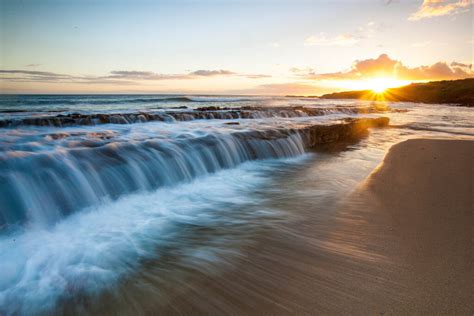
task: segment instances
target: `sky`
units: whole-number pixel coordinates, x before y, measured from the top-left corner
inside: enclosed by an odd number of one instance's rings
[[[397,86],[411,82],[473,77],[474,16],[471,0],[352,0],[317,1],[289,0],[192,1],[58,0],[0,0],[0,93],[179,93],[202,94],[286,94],[317,95],[328,92],[369,88],[375,84]]]

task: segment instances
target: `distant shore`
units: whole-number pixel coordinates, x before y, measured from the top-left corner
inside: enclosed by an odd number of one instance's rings
[[[303,224],[297,228],[288,223],[282,231],[260,236],[259,246],[250,248],[240,263],[222,275],[199,277],[188,285],[188,291],[176,295],[163,309],[167,313],[198,313],[293,314],[297,313],[362,314],[401,314],[405,313],[470,314],[474,312],[472,276],[472,214],[473,162],[474,140],[413,139],[397,144],[391,148],[382,165],[374,171],[349,199],[336,208],[336,212],[325,214],[308,210]]]
[[[397,88],[392,88],[388,89],[382,93],[378,93],[368,90],[351,91],[331,93],[320,96],[323,99],[357,99],[381,101],[389,101],[412,102],[439,104],[449,104],[472,107],[474,106],[474,78],[448,81],[437,81],[425,83],[415,83],[405,86]]]

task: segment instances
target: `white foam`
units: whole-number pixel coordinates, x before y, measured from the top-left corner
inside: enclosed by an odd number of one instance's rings
[[[159,245],[177,233],[175,223],[197,223],[201,225],[213,220],[213,210],[230,208],[257,202],[250,192],[265,182],[275,162],[259,161],[246,163],[235,169],[222,171],[210,176],[199,178],[190,183],[184,184],[170,188],[163,188],[151,193],[135,194],[79,212],[67,218],[48,229],[39,229],[23,228],[23,231],[0,237],[0,249],[2,268],[0,275],[0,312],[12,313],[17,312],[27,314],[53,308],[59,299],[80,291],[94,293],[114,284],[123,275],[138,268],[141,258],[159,258]]]

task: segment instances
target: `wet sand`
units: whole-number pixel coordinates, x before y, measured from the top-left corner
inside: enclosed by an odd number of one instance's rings
[[[384,249],[380,252],[389,259],[400,261],[401,266],[405,267],[403,278],[407,299],[403,302],[412,311],[428,311],[432,313],[461,313],[472,314],[474,310],[473,287],[472,282],[474,278],[472,266],[473,235],[472,231],[474,203],[473,185],[474,179],[474,141],[466,140],[439,140],[417,139],[403,142],[392,147],[383,164],[369,178],[359,193],[359,197],[367,200],[372,209],[377,210],[374,220],[380,221],[379,232],[389,230],[386,247],[393,243],[395,247]]]
[[[403,142],[392,147],[383,162],[349,198],[336,207],[324,209],[316,205],[302,214],[296,214],[295,220],[278,224],[280,228],[261,233],[256,243],[246,246],[237,262],[220,274],[196,273],[188,281],[184,290],[182,286],[175,288],[165,302],[158,303],[153,309],[172,314],[313,314],[318,313],[393,314],[421,312],[439,314],[470,314],[474,312],[472,259],[473,233],[472,229],[473,191],[473,162],[474,140],[439,140],[417,139]]]

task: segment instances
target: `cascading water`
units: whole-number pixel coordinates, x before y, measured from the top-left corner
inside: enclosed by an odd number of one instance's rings
[[[3,267],[0,276],[0,314],[25,314],[55,311],[63,302],[96,295],[120,281],[124,276],[136,273],[143,261],[160,259],[166,249],[175,247],[179,257],[188,258],[193,262],[212,261],[235,240],[228,236],[231,230],[246,231],[273,211],[257,208],[260,202],[253,194],[277,171],[290,168],[306,157],[307,149],[315,145],[345,139],[374,125],[385,125],[389,121],[376,115],[387,110],[368,105],[332,104],[323,107],[315,107],[298,100],[279,98],[189,97],[71,96],[37,96],[0,99],[0,259]],[[178,240],[194,229],[201,229],[199,236],[203,238],[211,228],[218,230],[218,238],[198,247],[192,235],[186,242]],[[155,110],[157,101],[165,109]]]
[[[128,142],[113,141],[105,143],[99,139],[96,143],[92,140],[83,147],[75,148],[66,148],[52,152],[28,153],[17,151],[7,151],[0,159],[0,169],[4,170],[0,175],[0,196],[2,196],[2,208],[0,216],[0,225],[5,226],[25,222],[42,225],[53,223],[76,210],[99,203],[104,198],[115,199],[123,195],[139,191],[150,191],[161,186],[172,185],[224,169],[232,168],[246,161],[262,159],[293,157],[304,153],[304,144],[300,135],[296,132],[288,134],[272,131],[256,133],[213,134],[200,137],[169,140],[148,140]]]
[[[0,127],[43,126],[58,127],[84,125],[115,124],[128,124],[159,121],[169,122],[174,121],[188,121],[202,119],[217,120],[250,119],[275,118],[294,118],[312,116],[320,116],[336,114],[344,114],[348,115],[355,114],[382,113],[391,111],[389,107],[373,106],[367,106],[349,107],[345,106],[318,108],[298,106],[287,107],[274,107],[268,108],[262,107],[222,108],[213,106],[197,108],[191,111],[184,105],[182,109],[166,110],[134,111],[122,113],[66,113],[53,115],[41,113],[31,117],[25,117],[23,112],[16,113],[11,111],[8,113],[14,113],[7,118],[0,119]]]

